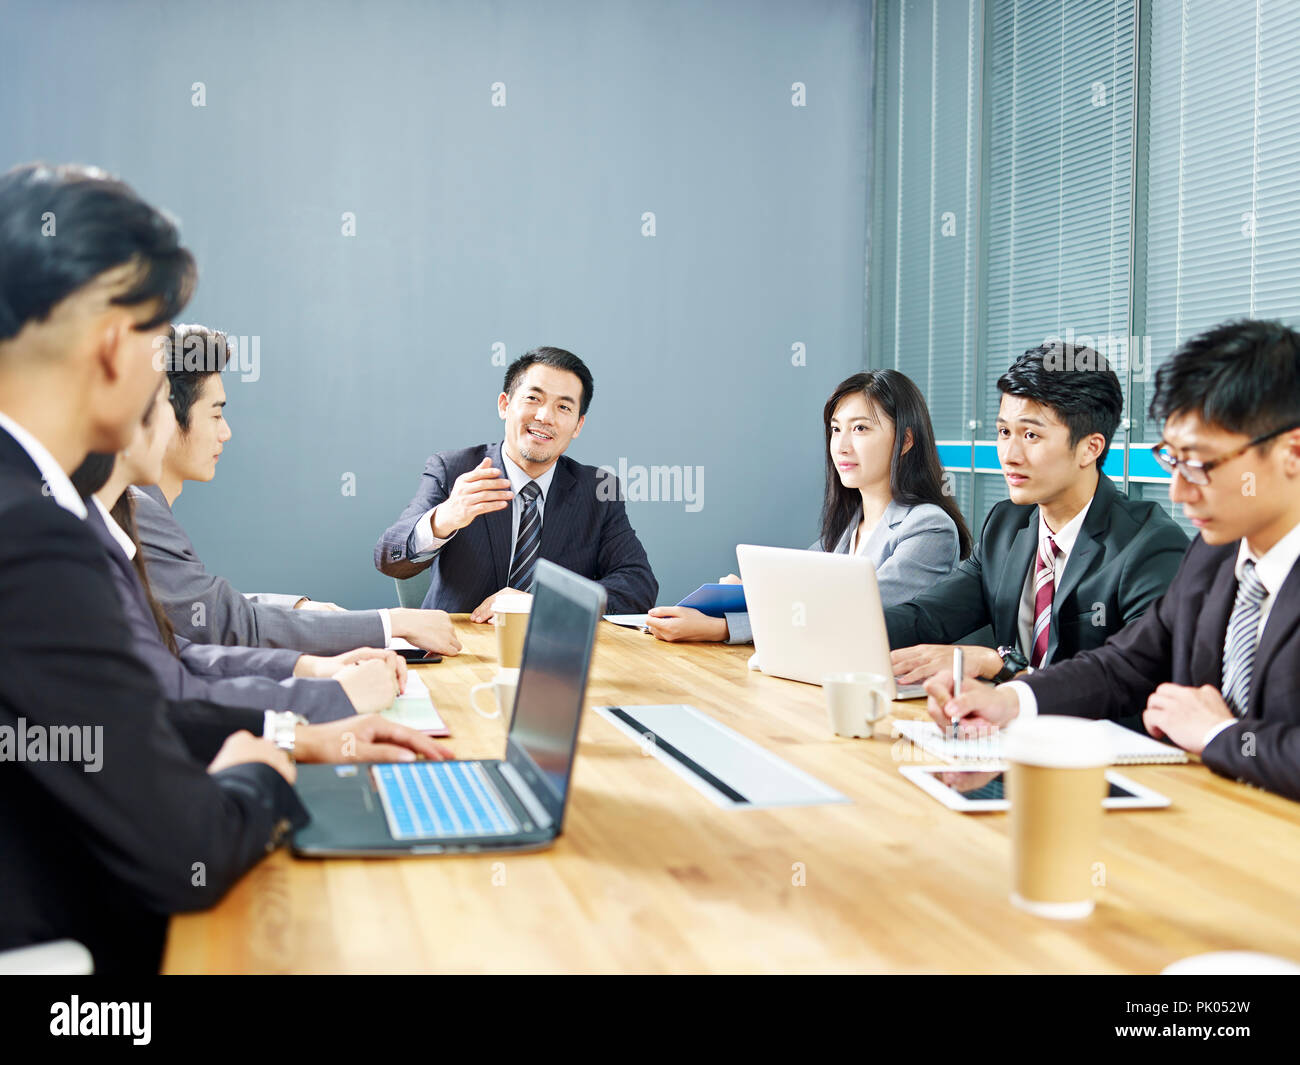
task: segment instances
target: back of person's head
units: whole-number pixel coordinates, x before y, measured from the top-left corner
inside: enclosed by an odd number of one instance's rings
[[[832,419],[840,403],[848,396],[860,394],[894,424],[894,439],[890,462],[890,487],[893,500],[908,507],[928,502],[942,508],[954,522],[958,531],[961,559],[969,556],[973,540],[953,496],[944,492],[944,477],[931,420],[923,394],[909,377],[893,368],[857,373],[842,381],[827,400],[823,412],[826,472],[821,541],[824,550],[833,550],[861,504],[860,491],[844,486],[829,450]]]
[[[28,164],[0,174],[0,353],[30,323],[44,323],[59,303],[111,271],[121,270],[121,282],[107,303],[124,307],[149,306],[150,316],[134,325],[138,331],[153,329],[177,315],[192,295],[198,273],[191,253],[180,244],[177,226],[163,213],[140,199],[129,186],[95,168]]]
[[[1069,445],[1074,448],[1083,438],[1100,433],[1106,442],[1096,461],[1096,469],[1100,472],[1121,419],[1123,408],[1123,390],[1118,377],[1103,355],[1086,346],[1053,342],[1025,351],[996,382],[1001,393],[1031,400],[1050,409],[1069,430]]]
[[[1300,333],[1280,322],[1243,319],[1220,324],[1186,341],[1157,371],[1150,411],[1152,418],[1162,423],[1172,416],[1193,414],[1208,426],[1255,438],[1300,425]]]
[[[191,412],[208,378],[218,374],[225,368],[230,355],[227,335],[219,330],[198,324],[181,323],[171,326],[168,338],[167,369],[171,400],[179,431],[184,434],[189,429]]]
[[[589,408],[594,391],[594,382],[590,371],[580,358],[567,350],[555,347],[543,346],[528,351],[513,361],[506,370],[502,391],[508,396],[513,396],[515,390],[528,368],[533,365],[544,365],[576,375],[581,382],[582,392],[579,403],[579,416],[585,416]]]

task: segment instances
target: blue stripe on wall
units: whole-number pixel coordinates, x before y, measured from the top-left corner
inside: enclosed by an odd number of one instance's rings
[[[1129,451],[1129,478],[1152,479],[1167,482],[1170,476],[1157,464],[1147,444],[1133,444]],[[938,446],[940,461],[944,468],[956,472],[969,471],[971,464],[971,444],[967,442],[940,442]],[[996,444],[988,441],[975,441],[974,446],[976,472],[1000,472]],[[1123,479],[1124,445],[1117,444],[1112,446],[1103,467],[1103,472],[1112,478]]]

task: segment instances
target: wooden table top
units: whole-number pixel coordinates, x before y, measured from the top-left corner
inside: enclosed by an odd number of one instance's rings
[[[1106,884],[1095,889],[1096,911],[1082,922],[1053,922],[1025,914],[1009,904],[1010,858],[1007,815],[951,812],[899,774],[902,741],[841,739],[830,732],[821,688],[748,672],[749,646],[675,645],[601,622],[564,833],[550,850],[530,854],[382,859],[300,860],[281,850],[258,865],[213,910],[172,919],[164,967],[168,973],[517,972],[1157,972],[1180,957],[1215,950],[1254,950],[1300,958],[1300,805],[1218,777],[1199,764],[1125,767],[1122,772],[1172,798],[1170,809],[1106,813],[1100,846]],[[850,797],[852,805],[722,810],[589,708],[688,702]],[[494,632],[458,617],[463,654],[420,669],[454,735],[446,743],[459,758],[502,757],[505,727],[468,709],[468,689],[496,671]],[[922,704],[897,703],[897,716],[924,717]]]

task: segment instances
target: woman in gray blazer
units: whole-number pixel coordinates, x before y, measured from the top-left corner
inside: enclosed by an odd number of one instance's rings
[[[912,380],[894,369],[858,373],[841,382],[825,404],[823,416],[827,445],[821,536],[809,549],[870,557],[874,565],[884,607],[908,601],[946,575],[971,552],[973,541],[952,495],[946,494],[933,428],[924,398]],[[688,607],[656,607],[650,611],[649,628],[660,640],[750,642],[748,615],[741,613],[715,619]]]

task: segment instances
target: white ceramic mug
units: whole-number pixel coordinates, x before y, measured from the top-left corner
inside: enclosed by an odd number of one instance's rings
[[[492,719],[504,716],[507,722],[512,714],[520,670],[516,669],[500,669],[491,680],[472,686],[470,694],[471,707],[482,717]],[[489,713],[479,705],[478,693],[485,690],[493,692],[496,708]]]
[[[822,678],[832,730],[838,735],[857,738],[872,737],[874,723],[889,713],[893,690],[891,679],[883,675],[863,672],[831,673]]]

